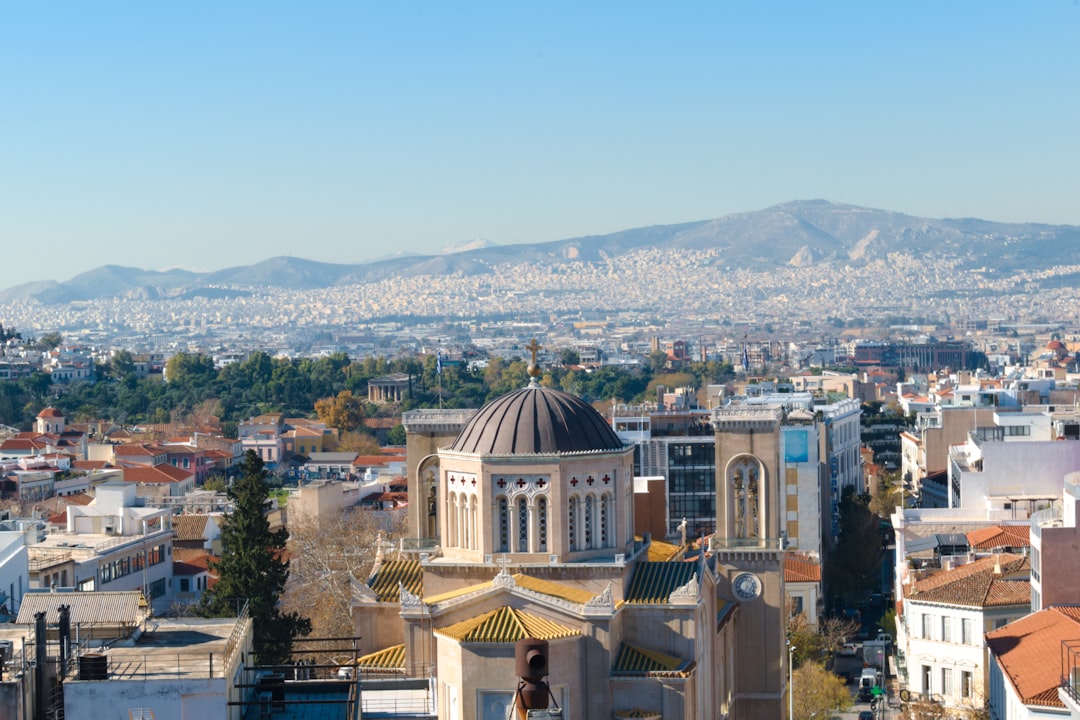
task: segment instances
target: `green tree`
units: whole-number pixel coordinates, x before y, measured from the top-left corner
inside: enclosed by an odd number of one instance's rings
[[[386,441],[388,445],[395,446],[404,446],[407,440],[405,428],[401,423],[397,423],[388,430]]]
[[[63,335],[57,332],[51,332],[43,335],[38,339],[37,344],[39,349],[46,351],[54,349],[60,346],[63,341]]]
[[[219,574],[219,582],[205,593],[199,613],[208,617],[227,617],[235,614],[239,605],[247,601],[254,626],[254,650],[259,664],[279,664],[288,660],[294,639],[311,632],[311,621],[296,612],[283,613],[279,606],[279,600],[285,589],[289,574],[289,562],[281,557],[289,536],[285,528],[271,532],[265,510],[269,494],[263,462],[254,451],[248,450],[241,465],[241,473],[227,493],[234,506],[221,531],[222,557],[211,563],[211,569]]]

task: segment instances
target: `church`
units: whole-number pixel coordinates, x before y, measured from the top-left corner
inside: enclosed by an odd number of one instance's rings
[[[515,642],[528,637],[548,642],[550,695],[562,718],[781,718],[786,705],[781,516],[777,434],[779,418],[768,413],[718,419],[717,536],[697,546],[634,534],[633,446],[624,444],[597,411],[578,397],[539,385],[534,344],[529,386],[499,397],[477,411],[422,410],[406,413],[409,497],[409,536],[398,554],[378,558],[368,582],[355,585],[353,615],[366,654],[359,663],[361,673],[436,679],[438,718],[505,720],[517,687]]]

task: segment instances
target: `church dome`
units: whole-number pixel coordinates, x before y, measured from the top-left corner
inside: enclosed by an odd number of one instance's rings
[[[501,396],[485,405],[464,428],[449,449],[463,453],[500,455],[574,453],[620,450],[625,446],[603,417],[591,406],[576,396],[548,388],[531,386]]]

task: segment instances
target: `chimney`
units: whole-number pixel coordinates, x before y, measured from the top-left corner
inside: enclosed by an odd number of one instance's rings
[[[1002,575],[1002,568],[1001,563],[1000,554],[995,555],[995,563],[993,573],[996,577]]]

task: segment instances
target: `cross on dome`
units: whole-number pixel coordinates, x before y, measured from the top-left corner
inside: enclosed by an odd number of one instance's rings
[[[530,379],[530,387],[538,386],[536,380],[540,377],[541,373],[538,365],[537,354],[544,347],[539,345],[536,338],[533,338],[528,345],[524,348],[529,351],[531,355],[531,362],[527,369]]]

